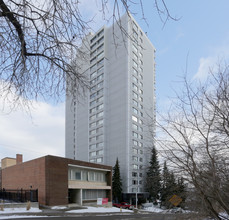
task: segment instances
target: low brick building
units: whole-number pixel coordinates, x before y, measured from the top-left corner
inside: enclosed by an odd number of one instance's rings
[[[1,173],[2,177],[2,188],[6,189],[38,189],[38,202],[42,205],[47,205],[51,206],[56,205],[64,205],[70,203],[76,203],[80,205],[89,202],[95,202],[99,198],[108,198],[108,202],[112,200],[112,193],[111,189],[112,179],[112,167],[108,166],[70,159],[53,156],[46,156],[22,163],[18,163],[12,166],[3,168]]]

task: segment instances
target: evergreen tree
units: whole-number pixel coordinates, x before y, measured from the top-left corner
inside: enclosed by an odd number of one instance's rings
[[[181,202],[180,206],[183,207],[186,199],[186,186],[185,186],[183,177],[179,178],[178,177],[177,188],[178,188],[177,191],[177,195],[181,197],[182,199],[182,204]]]
[[[165,160],[164,163],[162,175],[162,181],[161,196],[161,205],[164,206],[165,206],[166,201],[168,194],[168,187],[169,177],[169,173],[166,162]]]
[[[161,198],[161,205],[166,207],[167,208],[171,207],[172,206],[169,200],[173,195],[176,195],[182,198],[182,203],[184,203],[185,199],[185,187],[184,183],[183,178],[178,178],[177,182],[174,173],[168,170],[167,165],[165,160],[164,164],[162,178]]]
[[[176,194],[177,196],[178,188],[177,183],[173,172],[171,171],[167,172],[169,173],[167,187],[168,191],[167,189],[167,194],[168,200],[174,195]]]
[[[118,158],[117,158],[115,166],[113,168],[112,185],[113,201],[114,199],[116,203],[121,202],[122,198],[122,182],[120,174],[120,170]]]
[[[164,163],[162,178],[162,182],[161,197],[161,205],[167,207],[165,208],[169,208],[171,205],[169,201],[170,198],[175,194],[176,194],[177,188],[177,186],[175,178],[174,173],[169,171],[167,167],[166,160]]]
[[[158,160],[157,152],[155,147],[152,148],[151,156],[150,165],[147,172],[146,184],[146,188],[149,193],[150,196],[153,201],[157,201],[155,200],[159,198],[158,194],[159,195],[161,187],[161,183],[160,168]]]

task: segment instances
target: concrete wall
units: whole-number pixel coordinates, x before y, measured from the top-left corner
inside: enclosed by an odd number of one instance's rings
[[[106,67],[105,71],[106,75],[106,97],[105,116],[106,114],[105,123],[105,138],[106,142],[105,147],[105,154],[104,163],[109,165],[114,166],[117,158],[119,159],[120,171],[122,180],[123,192],[126,192],[128,187],[128,182],[127,181],[129,173],[128,174],[129,166],[128,162],[129,148],[128,142],[129,130],[128,125],[129,117],[128,108],[129,104],[128,95],[129,91],[128,90],[129,79],[128,66],[128,41],[127,37],[121,31],[117,24],[115,24],[113,29],[113,26],[106,30]],[[123,28],[128,32],[128,20],[125,15],[121,20]],[[115,43],[113,42],[115,37]],[[114,35],[113,31],[116,33]]]
[[[2,169],[3,169],[7,167],[11,167],[10,166],[16,165],[16,159],[14,158],[9,158],[7,157],[1,160],[1,165]]]
[[[88,119],[88,112],[85,111],[84,108],[79,108],[80,105],[88,107],[88,97],[87,95],[88,91],[84,88],[79,87],[75,98],[68,90],[75,90],[76,86],[75,82],[73,82],[74,77],[67,77],[67,86],[66,97],[65,126],[65,157],[75,159],[79,158],[82,160],[88,161],[88,123],[85,123],[85,118]],[[89,33],[84,39],[80,48],[81,53],[77,53],[75,58],[77,61],[77,71],[82,74],[86,77],[88,73],[88,69],[90,65],[90,51],[88,50],[89,46],[89,40],[91,37]],[[77,139],[77,135],[82,136],[80,140]],[[77,148],[80,144],[81,148]],[[82,51],[84,54],[82,57]],[[75,122],[78,121],[78,123]]]
[[[80,205],[82,205],[82,189],[71,189],[70,192],[70,200],[72,203],[76,203]]]
[[[2,159],[1,162],[1,168],[4,169],[4,168],[12,166],[17,164],[22,163],[23,157],[21,154],[17,154],[16,157],[17,158],[11,158],[7,157]]]
[[[132,16],[125,14],[119,22],[109,27],[104,27],[104,61],[103,96],[103,113],[103,128],[96,130],[94,134],[90,134],[90,130],[102,127],[98,127],[89,128],[90,124],[98,120],[97,117],[90,117],[99,112],[89,113],[94,105],[90,107],[90,101],[94,101],[101,95],[89,96],[95,92],[86,92],[86,98],[77,99],[76,107],[71,109],[69,105],[69,97],[67,97],[66,106],[66,156],[70,158],[79,158],[88,161],[98,158],[95,151],[102,150],[105,152],[99,156],[103,157],[103,164],[114,166],[117,158],[119,159],[123,190],[124,193],[134,193],[138,186],[140,192],[144,192],[144,175],[148,165],[151,146],[152,148],[152,137],[149,131],[148,123],[155,119],[155,49],[149,40],[147,36],[139,26]],[[97,137],[103,133],[103,146],[90,149],[90,145],[100,142],[97,139],[90,142],[90,137]],[[91,82],[93,87],[98,82],[94,81],[93,76]],[[92,37],[98,40],[99,31]],[[95,49],[93,46],[90,52],[94,55]],[[91,67],[96,62],[93,57]],[[89,156],[92,151],[94,156]],[[90,66],[90,62],[84,64]],[[135,176],[132,174],[133,172],[138,174]],[[136,117],[134,122],[132,116]],[[95,44],[96,40],[90,44]],[[71,140],[75,140],[75,145]],[[75,121],[76,125],[71,124]],[[150,114],[150,119],[147,114]],[[120,28],[121,23],[122,31]],[[139,143],[137,146],[136,141]]]

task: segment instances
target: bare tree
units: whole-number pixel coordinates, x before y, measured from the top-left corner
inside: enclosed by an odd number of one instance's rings
[[[194,187],[195,196],[199,201],[201,205],[201,210],[218,219],[224,219],[220,213],[225,212],[229,215],[229,195],[228,191],[229,177],[229,117],[228,109],[229,105],[229,71],[228,66],[219,68],[218,72],[210,73],[206,83],[196,82],[189,83],[185,77],[184,82],[184,89],[182,93],[177,94],[176,98],[173,102],[167,115],[160,115],[160,119],[157,123],[159,129],[158,132],[162,132],[157,142],[163,150],[162,153],[167,159],[176,171],[183,175],[188,182],[190,187]]]
[[[89,21],[85,21],[82,17],[79,10],[77,1],[69,1],[65,0],[55,1],[28,1],[24,0],[18,1],[6,1],[0,0],[0,16],[1,22],[0,31],[0,49],[1,53],[0,62],[0,76],[3,84],[1,94],[7,95],[15,91],[19,98],[20,96],[26,99],[36,98],[40,96],[46,97],[53,96],[57,99],[65,89],[65,78],[67,74],[76,79],[76,88],[86,85],[85,76],[79,74],[80,66],[72,65],[72,58],[77,56],[80,41],[90,29],[89,25]]]
[[[86,76],[80,72],[81,66],[75,62],[79,57],[82,59],[89,59],[80,49],[80,46],[84,37],[91,31],[91,23],[94,19],[88,20],[81,14],[80,7],[80,2],[76,0],[34,0],[30,1],[26,0],[0,0],[0,78],[1,88],[0,93],[5,99],[12,93],[16,93],[18,97],[22,97],[26,100],[30,99],[45,98],[54,98],[58,100],[60,96],[64,94],[65,90],[65,79],[68,77],[72,82],[73,93],[78,93],[80,88],[86,88],[88,84]],[[143,2],[140,0],[133,2],[129,0],[100,0],[98,3],[98,10],[102,11],[105,20],[108,13],[115,21],[119,20],[122,13],[121,8],[128,13],[132,4],[139,4],[141,9],[142,17],[144,18]],[[160,16],[165,16],[164,23],[170,18],[173,19],[168,10],[164,0],[153,0]],[[108,4],[113,5],[113,12],[108,12]]]

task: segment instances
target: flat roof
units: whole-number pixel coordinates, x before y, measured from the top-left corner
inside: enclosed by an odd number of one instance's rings
[[[97,170],[104,171],[112,171],[108,169],[98,168],[86,166],[75,165],[73,164],[68,164],[68,166],[80,168],[85,169]]]

